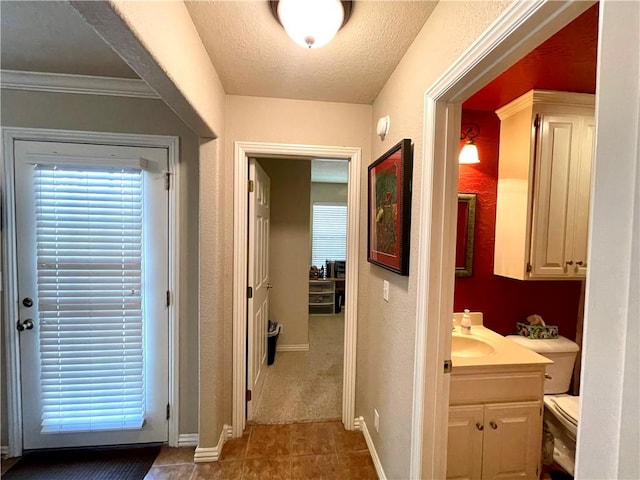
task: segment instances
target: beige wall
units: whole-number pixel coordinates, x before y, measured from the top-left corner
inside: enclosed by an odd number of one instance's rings
[[[224,208],[229,214],[225,216],[222,230],[224,237],[224,264],[225,278],[232,279],[233,239],[233,219],[231,214],[233,206],[233,194],[231,186],[233,181],[233,149],[235,141],[251,141],[258,142],[361,147],[363,163],[368,164],[370,159],[371,129],[371,106],[365,105],[307,101],[257,97],[227,96],[225,135],[225,157],[229,160],[224,163],[224,185],[228,186],[224,191]],[[231,331],[232,327],[231,318],[232,311],[231,292],[225,292],[224,308],[225,342],[225,385],[232,386]],[[229,389],[225,399],[225,423],[231,423],[231,393]]]
[[[180,237],[180,260],[182,267],[180,285],[180,405],[179,433],[196,433],[198,429],[198,222],[198,139],[181,120],[160,100],[19,91],[2,89],[1,122],[3,126],[166,135],[180,136],[181,214]],[[3,409],[2,444],[6,445],[6,426]],[[3,393],[2,404],[4,409],[6,399]]]
[[[373,426],[373,409],[380,413],[380,431],[369,428],[376,449],[388,478],[409,478],[410,444],[414,363],[417,243],[418,224],[421,218],[421,206],[418,202],[420,180],[419,175],[423,152],[423,116],[424,92],[505,8],[508,2],[486,2],[440,2],[386,84],[374,103],[372,121],[372,158],[378,157],[403,138],[411,138],[414,144],[414,161],[411,248],[409,277],[402,277],[365,262],[361,263],[360,284],[369,294],[360,297],[359,310],[357,376],[356,391],[357,415],[363,415],[368,426]],[[375,121],[385,115],[390,115],[391,125],[389,136],[382,142],[375,134]],[[390,301],[385,303],[382,298],[383,279],[390,282]],[[362,195],[362,205],[366,205],[366,187]],[[368,165],[366,161],[362,170],[365,178]]]
[[[308,345],[308,277],[310,250],[310,188],[311,162],[307,160],[289,159],[260,159],[259,162],[271,179],[271,205],[269,253],[269,271],[271,283],[274,287],[270,292],[269,318],[283,324],[283,331],[278,340],[278,346],[289,345]]]

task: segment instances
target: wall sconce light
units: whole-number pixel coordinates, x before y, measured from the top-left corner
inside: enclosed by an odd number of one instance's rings
[[[478,125],[474,124],[467,124],[462,126],[460,136],[460,140],[467,140],[459,155],[459,164],[475,164],[480,163],[478,155],[478,151],[474,141],[474,138],[478,136],[480,130]]]
[[[307,48],[320,48],[331,41],[341,27],[345,25],[351,15],[352,7],[352,1],[329,0],[270,0],[269,4],[273,15],[284,28],[289,37],[296,43]]]

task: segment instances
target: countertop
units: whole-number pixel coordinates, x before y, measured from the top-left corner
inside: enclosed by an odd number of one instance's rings
[[[507,339],[501,335],[481,325],[476,324],[479,322],[472,322],[471,335],[462,335],[459,324],[455,326],[454,336],[467,337],[474,337],[487,343],[495,349],[495,352],[487,356],[477,357],[466,357],[456,356],[454,351],[452,351],[452,357],[453,373],[462,372],[479,367],[512,366],[543,365],[552,364],[553,362],[547,358],[519,345],[516,343]]]

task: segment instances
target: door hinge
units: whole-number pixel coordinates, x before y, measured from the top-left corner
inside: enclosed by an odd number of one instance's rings
[[[248,192],[250,193],[254,192],[254,182],[253,180],[249,180],[248,183]]]
[[[450,359],[444,361],[444,373],[451,373],[452,369],[452,362]]]
[[[170,405],[171,404],[167,403],[166,408],[166,419],[169,420],[170,418]]]
[[[170,172],[165,172],[165,189],[168,190],[170,189],[171,183],[171,177],[172,173]]]
[[[539,128],[540,124],[540,114],[536,114],[536,116],[534,120],[534,126],[535,128]]]
[[[252,399],[252,392],[251,390],[247,390],[246,393],[246,399],[247,401],[251,401]]]
[[[247,298],[249,298],[249,299],[253,297],[253,288],[249,286],[248,288],[247,286]]]
[[[531,273],[532,271],[532,265],[531,263],[527,263],[526,269],[527,273]]]
[[[171,295],[169,290],[167,290],[166,293],[166,305],[168,308],[171,304]]]

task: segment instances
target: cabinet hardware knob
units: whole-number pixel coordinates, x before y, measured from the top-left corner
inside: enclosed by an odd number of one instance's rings
[[[22,301],[23,306],[27,308],[29,308],[33,306],[33,300],[29,297],[25,297]]]
[[[497,424],[495,422],[491,421],[490,424],[491,428],[495,430],[496,429],[498,428]]]
[[[484,428],[484,426],[478,422],[477,424],[476,422],[476,428],[480,431],[482,431]]]
[[[566,261],[566,265],[573,265],[574,262],[572,261]]]
[[[577,260],[576,265],[581,266],[585,263],[582,261],[578,261]]]

